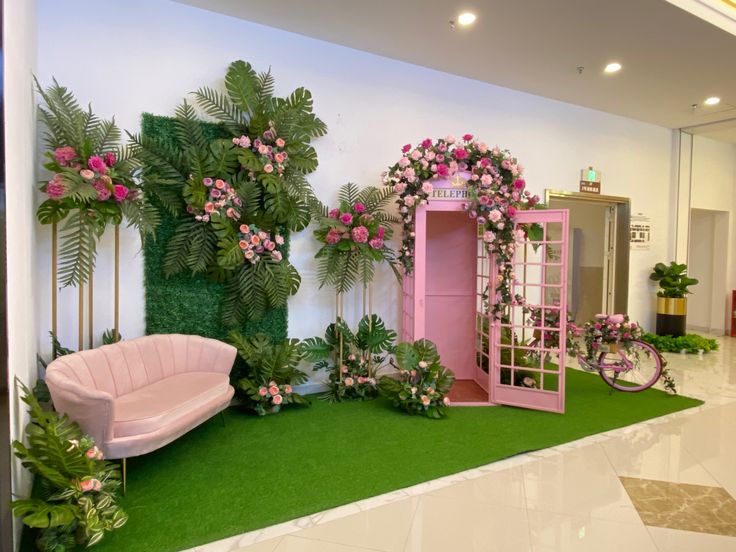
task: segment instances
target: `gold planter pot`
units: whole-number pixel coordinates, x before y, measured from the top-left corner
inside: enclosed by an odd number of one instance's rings
[[[683,316],[687,314],[687,298],[677,298],[657,297],[657,314],[672,315]]]

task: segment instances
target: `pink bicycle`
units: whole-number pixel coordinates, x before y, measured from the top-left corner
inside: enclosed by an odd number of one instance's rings
[[[577,359],[583,369],[589,371],[597,371],[603,380],[610,386],[615,389],[626,392],[640,392],[653,386],[659,380],[666,362],[657,349],[648,343],[638,340],[631,340],[626,348],[618,343],[604,343],[599,346],[597,357],[595,355],[592,360],[581,353],[577,353]]]

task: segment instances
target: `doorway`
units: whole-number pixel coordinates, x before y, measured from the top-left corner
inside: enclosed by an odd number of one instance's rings
[[[692,293],[689,297],[687,319],[688,327],[696,331],[723,335],[726,329],[726,321],[728,317],[727,262],[726,255],[722,253],[727,251],[729,212],[703,209],[691,209],[690,214],[688,257],[688,275],[699,280],[699,283],[691,288]]]
[[[630,205],[628,198],[594,195],[583,193],[546,190],[546,203],[550,209],[568,209],[569,215],[568,309],[577,324],[582,324],[590,320],[598,313],[626,313],[628,306],[629,244]]]

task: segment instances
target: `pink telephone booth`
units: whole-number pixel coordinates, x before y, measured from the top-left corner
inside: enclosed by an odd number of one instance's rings
[[[524,229],[534,225],[537,231],[529,234],[534,237],[518,243],[513,261],[514,281],[512,288],[513,295],[524,297],[523,302],[536,313],[534,317],[519,305],[506,307],[501,320],[489,315],[489,301],[494,298],[497,269],[494,257],[487,254],[477,222],[469,217],[462,207],[467,197],[466,181],[459,175],[451,179],[433,181],[433,191],[429,203],[418,207],[415,214],[415,246],[414,273],[404,278],[402,339],[406,341],[427,338],[437,345],[443,364],[454,371],[456,380],[450,395],[453,404],[466,405],[504,404],[557,412],[564,412],[564,385],[566,320],[568,219],[566,210],[535,210],[518,212],[514,223]],[[553,325],[548,322],[551,317],[560,321]]]

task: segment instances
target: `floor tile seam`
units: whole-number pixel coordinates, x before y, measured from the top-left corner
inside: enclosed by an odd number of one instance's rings
[[[526,479],[524,473],[523,466],[521,466],[521,478],[522,490],[523,504],[525,513],[525,517],[527,524],[527,531],[528,535],[529,549],[533,552],[535,548],[531,525],[531,521],[529,513],[529,509],[528,504]]]
[[[311,541],[320,543],[324,543],[334,545],[359,549],[368,552],[388,552],[387,550],[374,548],[370,548],[360,545],[350,544],[346,544],[321,538],[304,537],[294,534],[290,534],[282,537],[282,540],[289,537],[306,541]]]
[[[404,540],[403,547],[400,549],[404,552],[408,552],[409,540],[411,536],[415,521],[418,511],[422,497],[418,497],[414,506],[409,524],[409,529]]]

